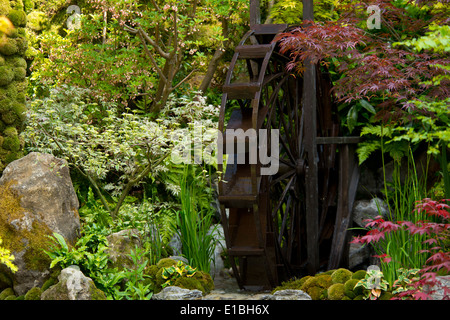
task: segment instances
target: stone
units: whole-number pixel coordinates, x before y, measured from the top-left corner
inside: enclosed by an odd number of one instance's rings
[[[308,294],[301,290],[287,289],[285,290],[281,290],[277,291],[271,295],[264,296],[263,300],[312,300],[312,299]]]
[[[355,202],[353,209],[353,221],[357,226],[361,227],[365,227],[366,223],[365,219],[373,219],[378,216],[386,217],[389,211],[388,207],[382,199],[378,198],[374,198],[370,200],[359,200]]]
[[[43,292],[41,296],[41,300],[106,300],[106,297],[104,293],[96,287],[92,279],[84,275],[80,270],[78,266],[70,266],[67,268],[63,269],[58,277],[58,283],[52,286]]]
[[[154,300],[201,300],[203,295],[201,291],[196,289],[192,290],[182,288],[175,286],[169,286],[167,287],[166,287],[160,292],[152,296],[153,301]]]
[[[429,288],[429,286],[425,286],[424,290],[430,294],[430,299],[433,300],[449,300],[450,298],[450,275],[445,275],[447,276],[438,276],[436,277],[436,281],[433,287]]]
[[[0,180],[0,236],[3,240],[3,246],[9,249],[15,257],[14,264],[18,267],[18,271],[12,274],[0,264],[0,273],[7,273],[12,280],[14,290],[18,295],[22,295],[35,286],[41,286],[50,274],[50,259],[43,250],[49,250],[50,242],[48,236],[55,232],[63,236],[68,244],[74,244],[78,236],[80,228],[80,222],[78,212],[79,203],[71,181],[67,162],[48,154],[36,153],[31,153],[25,157],[14,161],[6,167]]]
[[[209,233],[213,234],[215,245],[214,253],[214,257],[211,262],[210,269],[210,273],[211,277],[215,278],[215,277],[223,274],[225,269],[224,262],[222,258],[222,254],[226,246],[223,228],[221,224],[211,226]]]
[[[125,267],[132,268],[134,264],[130,255],[131,251],[136,248],[142,248],[139,232],[137,229],[125,229],[107,236],[108,246],[107,252],[109,256],[111,263],[112,268],[116,267],[121,270]]]
[[[369,263],[369,262],[371,255],[371,251],[369,247],[369,246],[359,243],[350,243],[349,250],[349,264],[348,268],[350,269],[354,269],[355,267]]]

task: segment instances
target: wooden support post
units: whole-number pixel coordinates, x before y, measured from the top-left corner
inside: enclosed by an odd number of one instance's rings
[[[250,26],[261,23],[260,8],[260,1],[258,0],[250,0]]]
[[[316,138],[317,130],[316,72],[315,67],[308,58],[304,63],[303,102],[303,107],[305,119],[304,135],[305,147],[308,161],[306,173],[306,183],[305,187],[306,195],[306,218],[307,248],[307,271],[311,274],[315,274],[319,267],[319,246],[318,242],[319,222],[319,218],[318,179],[318,160]],[[303,0],[303,20],[313,20],[313,0]]]

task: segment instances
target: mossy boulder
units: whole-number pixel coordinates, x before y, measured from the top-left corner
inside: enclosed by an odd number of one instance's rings
[[[331,300],[342,300],[345,296],[345,289],[344,284],[340,283],[335,283],[329,287],[327,291],[328,299]]]
[[[41,296],[42,292],[41,288],[37,287],[32,287],[24,296],[24,300],[41,300]]]
[[[334,284],[339,283],[344,284],[347,280],[351,279],[352,275],[352,272],[349,270],[344,268],[340,268],[336,270],[331,274],[332,283],[333,282]]]
[[[10,10],[7,16],[10,21],[12,22],[15,27],[23,27],[26,25],[26,21],[27,17],[25,11],[23,10],[11,9],[13,10]]]
[[[364,279],[367,273],[366,270],[359,270],[355,271],[352,275],[352,279],[356,279],[359,280]]]
[[[346,281],[344,285],[344,292],[346,296],[352,299],[356,297],[357,295],[362,294],[362,287],[357,287],[355,290],[355,285],[357,284],[359,280],[355,279],[350,279]]]
[[[6,298],[10,296],[14,296],[15,298],[15,293],[13,289],[11,288],[8,288],[4,289],[4,290],[0,292],[0,300],[6,300]]]
[[[4,65],[5,66],[0,66],[0,86],[5,86],[11,83],[14,79],[14,70],[8,66]],[[1,48],[0,50],[1,52]]]
[[[326,298],[327,293],[327,289],[332,285],[332,280],[330,275],[324,274],[320,274],[313,277],[308,278],[301,287],[300,289],[305,292],[314,300],[318,300]]]
[[[84,275],[77,266],[70,266],[70,267],[63,269],[58,277],[58,283],[45,290],[41,295],[41,300],[106,300],[106,297],[104,293],[96,287],[92,279]]]
[[[3,277],[12,279],[14,289],[19,295],[23,295],[34,286],[41,286],[51,274],[50,267],[50,259],[43,250],[49,250],[50,244],[48,236],[55,232],[61,234],[69,244],[73,244],[77,237],[80,226],[78,211],[78,201],[69,174],[67,162],[49,155],[32,153],[21,159],[13,162],[5,169],[0,180],[0,236],[4,241],[3,245],[9,249],[15,257],[14,263],[18,266],[18,271],[13,274],[6,268],[0,265],[0,273],[3,273]],[[14,128],[5,128],[7,135],[15,135]]]

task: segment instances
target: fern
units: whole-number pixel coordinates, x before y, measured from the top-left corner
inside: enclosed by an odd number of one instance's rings
[[[367,160],[372,153],[380,149],[381,149],[381,142],[377,140],[372,140],[374,141],[367,141],[361,142],[358,146],[357,151],[359,162],[359,164],[361,164],[366,160]]]

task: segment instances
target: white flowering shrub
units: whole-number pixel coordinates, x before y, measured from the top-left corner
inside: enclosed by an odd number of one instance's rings
[[[155,179],[160,173],[170,172],[172,165],[170,154],[174,147],[183,141],[173,141],[174,131],[182,127],[188,128],[192,124],[198,125],[202,128],[215,128],[219,108],[206,104],[205,98],[197,94],[193,99],[172,97],[158,119],[153,121],[144,116],[131,113],[118,113],[117,107],[111,103],[100,103],[92,100],[89,90],[66,86],[51,89],[49,97],[42,99],[35,99],[31,101],[27,115],[27,125],[22,135],[25,141],[27,151],[35,151],[49,153],[67,160],[70,165],[88,179],[105,207],[114,218],[125,198],[133,187],[149,178]],[[115,208],[110,208],[105,193],[111,194],[116,201]],[[168,181],[168,189],[176,190],[177,181]]]

